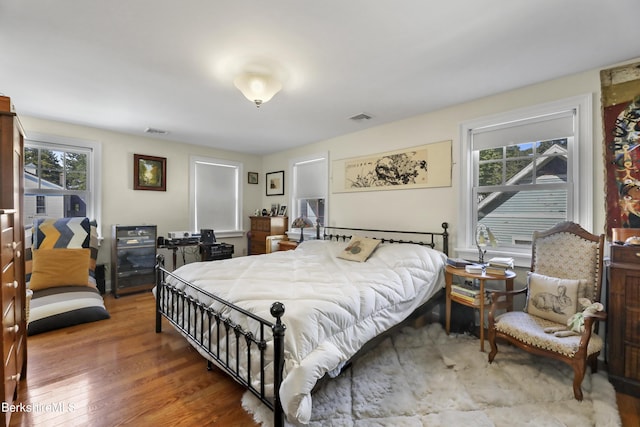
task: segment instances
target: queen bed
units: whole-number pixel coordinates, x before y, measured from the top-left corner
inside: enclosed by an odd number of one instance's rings
[[[187,264],[172,272],[165,269],[161,255],[157,266],[156,301],[156,331],[161,332],[162,316],[176,327],[207,361],[210,368],[215,365],[228,373],[274,411],[274,426],[284,425],[284,418],[295,424],[307,424],[311,415],[313,389],[320,380],[338,375],[347,364],[385,335],[433,307],[442,299],[448,240],[447,223],[442,223],[443,231],[418,233],[326,227],[323,236],[301,243],[296,250],[217,261]],[[442,250],[435,250],[436,242],[442,243]],[[405,234],[412,234],[409,241],[404,239]]]

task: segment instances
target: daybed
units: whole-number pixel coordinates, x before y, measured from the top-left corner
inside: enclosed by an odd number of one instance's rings
[[[376,339],[416,315],[433,308],[443,294],[448,232],[444,222],[444,232],[420,234],[428,243],[421,245],[389,239],[375,241],[373,254],[364,263],[341,258],[358,258],[372,241],[354,234],[352,238],[343,234],[337,241],[326,233],[324,239],[305,241],[295,250],[206,263],[188,264],[171,273],[162,266],[162,255],[157,266],[156,305],[156,331],[160,332],[164,315],[209,362],[223,369],[274,410],[274,425],[283,425],[285,415],[290,422],[307,423],[311,414],[311,393],[316,383],[326,375],[335,376],[362,350],[370,347]],[[436,237],[443,242],[444,252],[433,249]],[[380,230],[350,229],[353,234]],[[344,229],[333,227],[332,231],[342,233]]]
[[[29,304],[27,332],[31,335],[65,327],[110,318],[96,284],[95,273],[98,245],[96,223],[84,217],[77,218],[35,219],[33,228],[27,231],[31,236],[25,240],[31,244],[26,247],[25,260],[26,279],[28,291],[32,296]]]

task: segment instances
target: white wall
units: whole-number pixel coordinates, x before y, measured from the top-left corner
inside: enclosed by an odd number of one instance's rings
[[[214,149],[196,145],[152,139],[144,136],[134,136],[64,123],[20,116],[27,138],[30,132],[95,141],[102,143],[102,217],[101,232],[105,239],[99,253],[98,263],[110,263],[111,229],[113,224],[131,225],[144,224],[153,224],[158,226],[158,234],[166,237],[169,231],[189,230],[189,160],[191,155],[205,156],[237,161],[244,164],[243,190],[244,202],[243,228],[248,228],[248,216],[256,208],[254,200],[261,200],[263,186],[247,184],[246,171],[261,171],[261,158],[257,156]],[[167,192],[133,190],[133,153],[163,157],[167,158]],[[229,238],[224,241],[235,245],[235,255],[246,253],[246,238]]]
[[[354,193],[330,193],[329,225],[352,226],[417,230],[438,230],[442,221],[449,221],[451,234],[450,248],[453,249],[459,222],[457,201],[460,197],[460,124],[465,121],[506,111],[590,93],[593,98],[593,178],[594,198],[593,202],[594,222],[593,232],[604,232],[605,223],[603,143],[600,97],[600,68],[586,72],[514,90],[444,109],[308,145],[303,147],[263,157],[263,170],[268,171],[287,169],[289,159],[321,151],[329,151],[331,160],[340,159],[394,150],[451,139],[453,143],[452,187]],[[288,184],[287,194],[279,199],[263,196],[263,206],[275,202],[288,204]],[[613,64],[602,69],[620,64]],[[369,112],[375,116],[375,111]]]
[[[380,126],[262,157],[224,151],[188,144],[164,141],[26,117],[20,117],[26,131],[99,141],[103,148],[103,191],[102,195],[103,217],[102,231],[107,249],[100,252],[100,262],[109,262],[111,224],[158,224],[160,235],[166,235],[167,231],[189,229],[189,194],[188,190],[189,156],[193,154],[228,159],[244,162],[244,172],[255,171],[260,173],[260,185],[248,185],[244,176],[244,229],[248,229],[248,216],[258,208],[269,207],[274,203],[289,205],[291,183],[288,169],[290,159],[327,151],[332,160],[383,152],[451,139],[453,144],[452,186],[443,188],[330,194],[329,211],[331,225],[420,230],[438,230],[443,220],[450,223],[451,249],[455,241],[458,225],[460,123],[471,119],[587,93],[593,94],[593,144],[594,232],[603,232],[605,224],[604,175],[599,68],[585,72],[518,89]],[[133,153],[167,157],[167,192],[132,190]],[[285,196],[266,196],[264,192],[264,173],[279,170],[286,170]],[[246,248],[246,239],[228,239],[236,247],[236,255],[242,255]],[[620,64],[610,64],[603,69]]]

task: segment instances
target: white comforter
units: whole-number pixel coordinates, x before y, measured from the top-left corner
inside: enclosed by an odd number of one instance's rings
[[[444,286],[444,266],[447,258],[443,253],[423,246],[408,244],[381,244],[368,261],[361,263],[339,259],[337,255],[347,243],[322,241],[306,241],[295,250],[255,256],[241,257],[229,260],[188,264],[176,270],[176,274],[194,284],[266,319],[274,320],[269,311],[273,301],[280,301],[286,306],[282,322],[286,325],[285,342],[285,364],[280,396],[287,420],[307,424],[311,414],[311,391],[318,379],[327,373],[334,374],[368,341],[401,321]]]

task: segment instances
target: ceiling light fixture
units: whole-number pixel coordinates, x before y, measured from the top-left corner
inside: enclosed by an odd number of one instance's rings
[[[282,89],[282,83],[270,75],[265,73],[249,72],[244,72],[237,76],[234,80],[235,85],[243,94],[247,99],[255,103],[258,108],[264,103],[268,102],[272,97]]]

